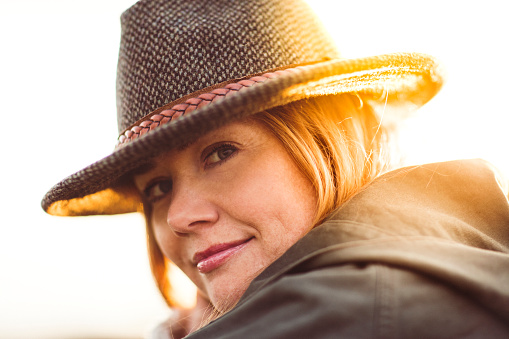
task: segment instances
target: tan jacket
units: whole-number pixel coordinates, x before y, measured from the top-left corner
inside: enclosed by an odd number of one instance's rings
[[[227,314],[192,334],[188,338],[473,338],[509,338],[509,207],[506,188],[502,188],[493,170],[482,160],[441,163],[403,169],[383,175],[345,204],[324,223],[309,233],[255,279],[236,307]]]

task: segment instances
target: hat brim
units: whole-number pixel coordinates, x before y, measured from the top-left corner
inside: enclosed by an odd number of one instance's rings
[[[42,208],[51,215],[69,216],[126,213],[140,211],[141,203],[138,195],[126,178],[126,174],[140,167],[150,159],[164,152],[186,144],[212,130],[259,112],[295,101],[318,96],[346,93],[354,93],[362,97],[363,101],[384,113],[381,123],[387,125],[399,121],[431,99],[441,88],[443,81],[443,74],[439,63],[431,56],[414,53],[400,53],[355,59],[341,59],[325,61],[310,65],[299,66],[274,78],[202,107],[167,124],[163,125],[115,150],[112,154],[69,176],[51,188],[42,200]]]

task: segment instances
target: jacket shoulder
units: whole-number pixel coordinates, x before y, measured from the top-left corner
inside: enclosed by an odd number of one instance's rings
[[[238,307],[189,337],[190,338],[376,338],[380,337],[401,338],[414,337],[417,333],[424,337],[443,338],[463,338],[468,332],[469,338],[501,338],[507,338],[509,330],[504,324],[491,314],[461,294],[427,277],[407,270],[380,264],[345,264],[336,266],[314,269],[306,272],[289,273],[254,294]]]

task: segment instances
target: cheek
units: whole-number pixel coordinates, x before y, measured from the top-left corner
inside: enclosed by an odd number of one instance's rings
[[[152,215],[152,226],[155,239],[164,256],[170,260],[174,263],[179,266],[182,261],[180,258],[182,257],[181,252],[180,246],[175,235],[168,226],[166,222],[166,213],[156,209]]]
[[[182,238],[177,237],[166,223],[166,212],[162,218],[155,213],[152,215],[152,224],[154,237],[163,255],[175,265],[194,283],[197,288],[203,291],[205,290],[203,283],[194,267],[195,266],[190,266],[189,262],[184,259],[189,256],[186,251],[186,247]]]
[[[317,200],[315,191],[311,183],[298,169],[294,162],[284,154],[280,153],[270,157],[264,157],[249,167],[239,171],[234,181],[231,182],[229,198],[230,204],[229,212],[236,218],[254,226],[264,239],[290,239],[293,243],[310,230],[316,213]]]

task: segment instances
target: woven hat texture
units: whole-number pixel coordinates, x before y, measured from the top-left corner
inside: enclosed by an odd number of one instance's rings
[[[117,74],[117,112],[119,135],[116,147],[112,154],[69,176],[51,188],[42,200],[42,208],[50,214],[65,215],[115,214],[140,210],[140,200],[125,174],[142,166],[150,158],[191,141],[213,129],[255,113],[294,101],[321,95],[344,93],[355,93],[375,108],[379,105],[391,112],[407,112],[422,105],[435,95],[442,85],[442,77],[439,63],[430,56],[412,53],[393,54],[355,59],[341,59],[330,37],[314,14],[303,1],[293,0],[141,0],[121,16],[122,31]]]
[[[261,0],[157,0],[140,2],[122,15],[122,37],[118,67],[117,89],[118,121],[119,133],[154,110],[188,94],[225,81],[293,64],[300,64],[338,58],[339,54],[330,37],[305,2],[290,0],[275,1]]]

